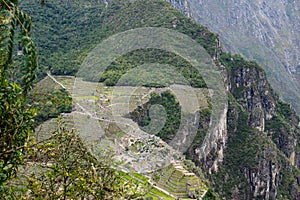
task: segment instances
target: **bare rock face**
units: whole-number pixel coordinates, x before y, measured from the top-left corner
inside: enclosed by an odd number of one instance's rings
[[[230,91],[233,95],[240,106],[249,113],[247,119],[243,122],[258,131],[255,137],[256,143],[262,142],[255,156],[256,163],[254,167],[244,167],[244,176],[249,184],[250,191],[246,194],[247,198],[254,197],[254,198],[275,199],[281,197],[282,187],[285,177],[289,176],[297,180],[296,176],[293,177],[292,166],[298,167],[300,153],[297,146],[299,145],[299,126],[298,128],[299,119],[289,105],[281,102],[267,81],[264,71],[258,67],[253,63],[249,62],[248,67],[240,65],[230,69],[228,76]],[[238,133],[241,128],[237,126],[235,129],[229,130],[229,137]],[[239,57],[229,58],[230,62],[235,62],[239,63]],[[291,197],[298,198],[300,192],[297,192]],[[238,112],[231,107],[228,112]],[[235,119],[238,120],[239,114],[236,113]],[[300,186],[293,184],[294,189]],[[233,124],[233,121],[228,121],[228,124]],[[291,173],[290,176],[286,174]]]
[[[217,126],[214,127],[210,132],[206,133],[206,136],[201,146],[199,146],[194,149],[190,149],[190,153],[194,159],[199,160],[204,163],[205,163],[204,167],[208,172],[210,174],[218,171],[218,168],[219,164],[223,162],[224,156],[224,151],[226,147],[227,139],[227,115],[228,109],[227,104],[224,108],[222,115],[219,117]]]
[[[251,124],[252,118],[249,112],[242,114],[241,110],[247,110],[239,104],[232,102],[229,105],[227,122],[229,127],[228,132],[228,139],[224,154],[224,160],[222,164],[219,164],[220,172],[216,174],[217,178],[213,178],[212,182],[215,181],[216,189],[224,199],[280,199],[284,198],[293,199],[299,199],[299,187],[298,178],[296,174],[298,170],[294,167],[289,158],[289,154],[292,158],[294,153],[299,154],[296,144],[291,142],[297,142],[297,137],[290,133],[289,138],[285,138],[284,133],[274,131],[272,136],[268,131],[270,129],[269,125],[265,127],[265,133],[259,130]],[[273,138],[281,138],[284,145],[277,145]],[[282,128],[282,124],[279,123],[275,125]],[[275,118],[279,113],[274,113],[273,117]],[[291,182],[287,184],[288,178]],[[265,121],[269,123],[270,119]]]
[[[273,149],[271,148],[265,148],[262,152],[260,156],[262,156],[257,158],[259,161],[258,168],[257,170],[247,169],[245,168],[244,174],[246,178],[247,179],[248,179],[252,187],[251,186],[251,191],[256,199],[258,197],[263,197],[266,199],[276,199],[278,195],[278,191],[277,189],[279,184],[280,168],[279,164],[274,160],[261,159],[264,157],[276,158],[276,155],[272,155]]]
[[[248,58],[257,60],[264,68],[266,72],[254,62],[245,61],[239,56],[220,57],[222,64],[228,64],[225,81],[228,85],[229,103],[226,117],[227,131],[215,132],[210,140],[203,142],[208,146],[213,145],[209,152],[200,146],[190,149],[189,153],[194,162],[209,173],[216,191],[225,199],[299,199],[300,195],[299,174],[300,159],[299,140],[299,118],[290,105],[281,101],[275,91],[286,101],[291,102],[296,111],[300,111],[299,86],[295,78],[299,62],[300,39],[299,14],[300,3],[295,1],[272,0],[268,1],[235,1],[231,0],[227,1],[217,0],[208,1],[196,0],[168,0],[172,5],[185,14],[211,30],[220,34],[221,40],[226,49],[233,52],[239,53]]]
[[[192,13],[189,11],[191,10],[189,6],[189,0],[168,0],[173,6],[179,10],[184,14],[189,17],[192,17]]]
[[[275,98],[272,90],[267,82],[264,72],[254,67],[246,67],[244,68],[240,68],[233,71],[232,70],[230,88],[232,93],[236,94],[237,100],[247,111],[251,113],[249,122],[251,126],[256,128],[260,131],[265,131],[265,120],[270,120],[275,113]],[[255,81],[253,80],[255,76]]]
[[[276,112],[276,107],[279,107],[278,102],[278,97],[277,97],[267,81],[265,73],[261,70],[255,67],[249,68],[244,68],[242,67],[233,71],[232,70],[230,87],[233,94],[236,94],[237,101],[250,113],[249,124],[250,126],[255,128],[262,132],[269,132],[274,135],[274,134],[278,135],[271,129],[269,129],[269,124],[273,117],[277,115]],[[273,140],[279,149],[285,153],[287,157],[292,159],[297,143],[295,135],[291,134],[287,134],[286,132],[293,131],[289,130],[280,131],[281,136],[275,137],[273,135]],[[291,122],[291,126],[298,127],[297,123]],[[267,129],[265,128],[267,123]]]
[[[241,54],[249,59],[255,59],[264,66],[271,84],[276,91],[281,95],[284,100],[291,102],[299,114],[300,111],[299,81],[296,81],[300,63],[300,37],[300,17],[298,13],[300,12],[300,2],[295,0],[291,1],[283,0],[248,0],[244,1],[238,0],[212,0],[208,1],[198,0],[168,0],[172,5],[188,16],[192,18],[200,24],[207,26],[209,29],[219,34],[222,42],[225,48],[232,52]]]

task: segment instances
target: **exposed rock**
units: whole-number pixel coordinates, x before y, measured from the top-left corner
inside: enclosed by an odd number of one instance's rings
[[[265,120],[270,120],[275,113],[275,104],[277,99],[275,99],[275,95],[268,82],[267,81],[264,71],[263,71],[256,67],[240,67],[236,69],[233,69],[229,75],[230,85],[230,89],[231,93],[235,95],[239,104],[243,106],[249,113],[251,113],[250,117],[249,122],[251,126],[256,128],[260,131],[265,131]]]
[[[244,174],[246,178],[249,182],[251,186],[251,192],[253,193],[253,197],[255,198],[264,197],[264,199],[276,199],[278,196],[279,177],[280,175],[280,167],[278,163],[276,161],[276,155],[272,155],[272,152],[274,152],[274,149],[267,147],[261,153],[262,155],[257,158],[259,162],[257,170],[254,170],[247,168],[244,169]],[[265,158],[269,158],[270,159],[265,159]]]
[[[256,1],[248,0],[244,1],[238,0],[212,0],[208,1],[198,0],[167,0],[184,14],[192,18],[200,24],[207,26],[209,29],[219,34],[224,47],[234,53],[240,53],[249,59],[256,59],[262,64],[267,72],[269,80],[273,87],[281,96],[285,100],[292,103],[300,114],[300,96],[299,83],[295,78],[295,73],[300,63],[299,57],[300,51],[300,38],[299,40],[300,31],[299,27],[300,17],[298,13],[300,12],[300,1],[272,0],[267,1],[255,0]]]

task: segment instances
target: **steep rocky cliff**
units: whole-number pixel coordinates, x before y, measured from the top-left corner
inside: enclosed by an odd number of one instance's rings
[[[225,148],[222,155],[224,158],[222,163],[218,168],[216,176],[212,176],[212,180],[215,184],[218,192],[229,199],[249,199],[253,198],[274,199],[288,198],[299,199],[299,118],[290,105],[281,101],[270,86],[267,80],[267,75],[274,89],[279,92],[282,98],[289,101],[297,108],[299,101],[297,84],[291,74],[295,72],[299,63],[298,55],[299,51],[299,34],[297,14],[299,6],[297,1],[270,1],[266,2],[240,1],[231,2],[227,1],[195,1],[183,0],[181,1],[168,1],[184,14],[207,26],[220,34],[222,42],[228,50],[241,53],[245,56],[256,59],[263,65],[267,73],[255,62],[247,62],[241,57],[228,54],[222,54],[221,63],[227,67],[228,85],[232,98],[230,98],[227,119],[228,129]],[[194,149],[189,155],[200,165],[207,167],[211,163],[206,160],[198,162],[195,156],[198,152]],[[216,158],[221,156],[213,150],[210,157]]]
[[[79,55],[77,62],[82,61],[87,51],[93,48],[94,44],[82,49],[76,46],[87,41],[95,43],[99,43],[111,35],[124,31],[142,27],[164,27],[187,35],[202,45],[211,57],[211,61],[215,63],[222,72],[222,80],[229,99],[223,108],[215,127],[206,137],[210,125],[211,106],[209,101],[205,109],[200,110],[200,119],[197,133],[191,145],[185,153],[188,158],[194,161],[196,165],[202,168],[214,188],[223,199],[300,199],[300,181],[299,118],[289,104],[282,102],[271,87],[267,80],[267,76],[270,72],[265,73],[261,66],[254,61],[247,61],[239,55],[232,55],[223,51],[220,42],[219,36],[202,26],[197,24],[173,8],[166,2],[162,0],[141,0],[131,1],[120,5],[117,0],[109,3],[105,12],[101,17],[101,22],[89,23],[76,14],[77,26],[87,26],[85,35],[81,32],[80,37],[71,37],[66,33],[68,44],[63,50],[57,49],[55,55]],[[195,81],[198,88],[206,90],[210,89],[203,81],[200,75],[191,69],[187,61],[178,55],[163,51],[150,49],[143,49],[123,55],[114,61],[102,75],[101,80],[103,84],[114,85],[123,74],[132,69],[145,63],[158,63],[171,65],[178,70],[185,70],[186,74],[190,81]],[[142,104],[132,119],[140,125],[149,123],[148,105],[151,101]],[[159,133],[161,138],[169,143],[174,137],[174,132],[179,128],[176,119],[172,118],[170,123],[166,124],[166,131]],[[182,1],[172,0],[173,4],[179,6],[185,14],[195,17],[188,0]],[[59,74],[63,74],[70,69],[53,59],[51,70]],[[119,135],[125,134],[127,140],[131,142],[130,136],[118,128],[119,132],[113,133],[113,129],[107,129],[107,134],[113,135],[112,141],[117,142]],[[177,109],[167,104],[174,101],[171,97],[165,101],[164,108],[170,108],[171,116]],[[75,17],[69,13],[67,8],[60,6],[61,12],[67,12],[72,23]],[[231,42],[225,38],[224,42],[229,50]],[[67,18],[59,29],[64,31],[63,24],[70,23]],[[184,133],[190,131],[191,127],[184,127]],[[55,5],[49,4],[49,8],[56,10]],[[286,90],[292,88],[287,81],[288,86],[284,86]],[[229,5],[226,2],[218,1],[222,5]],[[78,69],[78,66],[72,66],[72,71]],[[67,57],[69,63],[75,59]],[[151,151],[147,150],[147,156],[151,156]],[[136,147],[140,147],[140,140],[138,140]],[[37,44],[43,47],[50,44]],[[249,44],[253,42],[247,36]],[[284,68],[280,75],[284,77]],[[205,8],[203,0],[200,5]],[[96,14],[90,18],[100,17]],[[40,48],[40,52],[44,52],[44,48]],[[210,14],[211,18],[218,15]],[[72,54],[75,48],[76,47],[76,54]],[[36,34],[37,38],[43,34]],[[103,115],[98,118],[104,120]],[[98,32],[92,30],[99,28]],[[236,11],[231,14],[235,16]],[[232,3],[231,5],[240,5]],[[131,147],[136,150],[135,146]],[[236,26],[232,25],[232,29]]]
[[[274,199],[280,199],[284,198],[295,199],[299,199],[299,185],[298,181],[299,177],[299,118],[289,105],[280,101],[278,96],[274,92],[267,81],[265,73],[257,63],[243,60],[240,56],[232,56],[224,53],[221,57],[222,63],[227,67],[228,73],[228,81],[230,92],[229,108],[227,117],[228,129],[228,143],[226,147],[224,160],[217,175],[217,185],[218,191],[229,198],[236,199],[249,199],[253,198]],[[227,182],[221,185],[222,180]]]
[[[285,100],[292,103],[295,109],[300,113],[299,80],[299,61],[300,45],[299,35],[300,33],[299,25],[300,20],[299,13],[300,5],[299,1],[274,0],[268,1],[252,0],[242,1],[241,0],[235,1],[231,0],[227,1],[213,0],[209,1],[197,0],[167,0],[183,13],[197,21],[200,24],[207,26],[211,30],[219,34],[225,48],[230,51],[236,53],[240,53],[249,59],[255,59],[263,66],[267,73],[268,78],[273,87],[280,95]]]

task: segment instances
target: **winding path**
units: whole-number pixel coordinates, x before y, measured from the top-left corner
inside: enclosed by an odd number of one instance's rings
[[[93,114],[90,112],[79,103],[77,101],[76,104],[82,111],[83,112],[77,111],[79,110],[71,112],[75,114],[87,115],[94,119],[106,122],[112,123],[116,123],[131,127],[132,128],[138,128],[131,124],[118,121],[101,118],[97,117],[96,114]],[[176,197],[166,190],[158,186],[150,179],[148,181],[153,187],[166,194],[172,197],[176,198]],[[62,87],[62,88],[67,90],[67,88],[53,76],[49,73],[51,72],[47,72],[47,76],[53,80],[56,83]],[[143,100],[145,98],[152,92],[153,92],[153,89],[151,89],[148,93],[144,94],[141,99]],[[200,196],[201,200],[205,195],[207,191],[207,190]]]
[[[66,89],[66,87],[61,83],[57,80],[56,81],[55,77],[54,77],[49,73],[51,72],[47,72],[47,76],[53,80],[53,81],[59,85],[64,89]]]

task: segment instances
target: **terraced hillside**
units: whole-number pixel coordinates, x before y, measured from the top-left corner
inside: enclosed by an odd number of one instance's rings
[[[175,196],[179,198],[195,197],[201,197],[205,196],[206,193],[208,188],[207,187],[194,173],[189,172],[185,169],[183,168],[182,163],[178,162],[177,163],[175,162],[166,167],[162,169],[161,173],[161,177],[159,178],[158,185],[164,189],[168,191]]]
[[[180,159],[180,154],[175,151],[159,138],[142,131],[138,124],[126,116],[139,106],[147,103],[152,93],[156,92],[160,93],[169,90],[166,88],[126,87],[128,86],[110,87],[98,83],[83,81],[80,79],[76,79],[76,86],[81,86],[75,89],[71,85],[73,79],[69,77],[57,76],[53,77],[70,90],[73,101],[73,112],[62,114],[64,124],[68,126],[74,126],[87,141],[97,142],[101,147],[103,144],[110,145],[115,149],[117,157],[121,160],[126,160],[125,165],[128,165],[136,171],[140,172],[151,171],[157,166],[162,166],[173,160]],[[37,128],[40,132],[49,133],[49,126],[55,124],[56,118],[46,122]],[[200,105],[202,109],[206,109],[208,105],[202,89],[197,89],[198,99],[202,104]],[[97,94],[95,94],[91,88],[97,88]]]
[[[138,87],[109,87],[93,82],[88,82],[76,78],[77,86],[80,85],[80,89],[74,89],[74,78],[67,76],[52,76],[52,80],[57,86],[66,88],[72,95],[73,103],[73,111],[70,113],[65,113],[60,116],[60,119],[56,118],[46,121],[37,128],[37,139],[40,140],[47,138],[59,123],[63,122],[64,126],[70,128],[75,127],[86,142],[95,144],[100,149],[108,146],[115,151],[115,158],[119,160],[123,160],[122,169],[126,171],[134,171],[146,174],[165,166],[169,163],[178,161],[183,159],[182,153],[177,152],[159,138],[142,131],[136,123],[130,119],[124,116],[135,109],[138,105],[142,105],[148,101],[152,92],[163,92],[169,89]],[[175,197],[189,197],[196,195],[196,191],[200,185],[200,181],[196,175],[185,170],[179,163],[173,165],[175,173],[172,176],[172,183],[177,185],[172,188],[163,188]],[[199,89],[199,99],[203,103],[202,107],[207,107],[206,97],[203,94],[202,89]],[[88,89],[93,87],[97,89],[97,94],[93,93]],[[125,99],[129,99],[130,104],[124,107]],[[204,183],[200,186],[207,188]],[[185,191],[180,190],[184,185]],[[134,94],[128,92],[134,90]],[[202,192],[200,195],[206,194]]]

